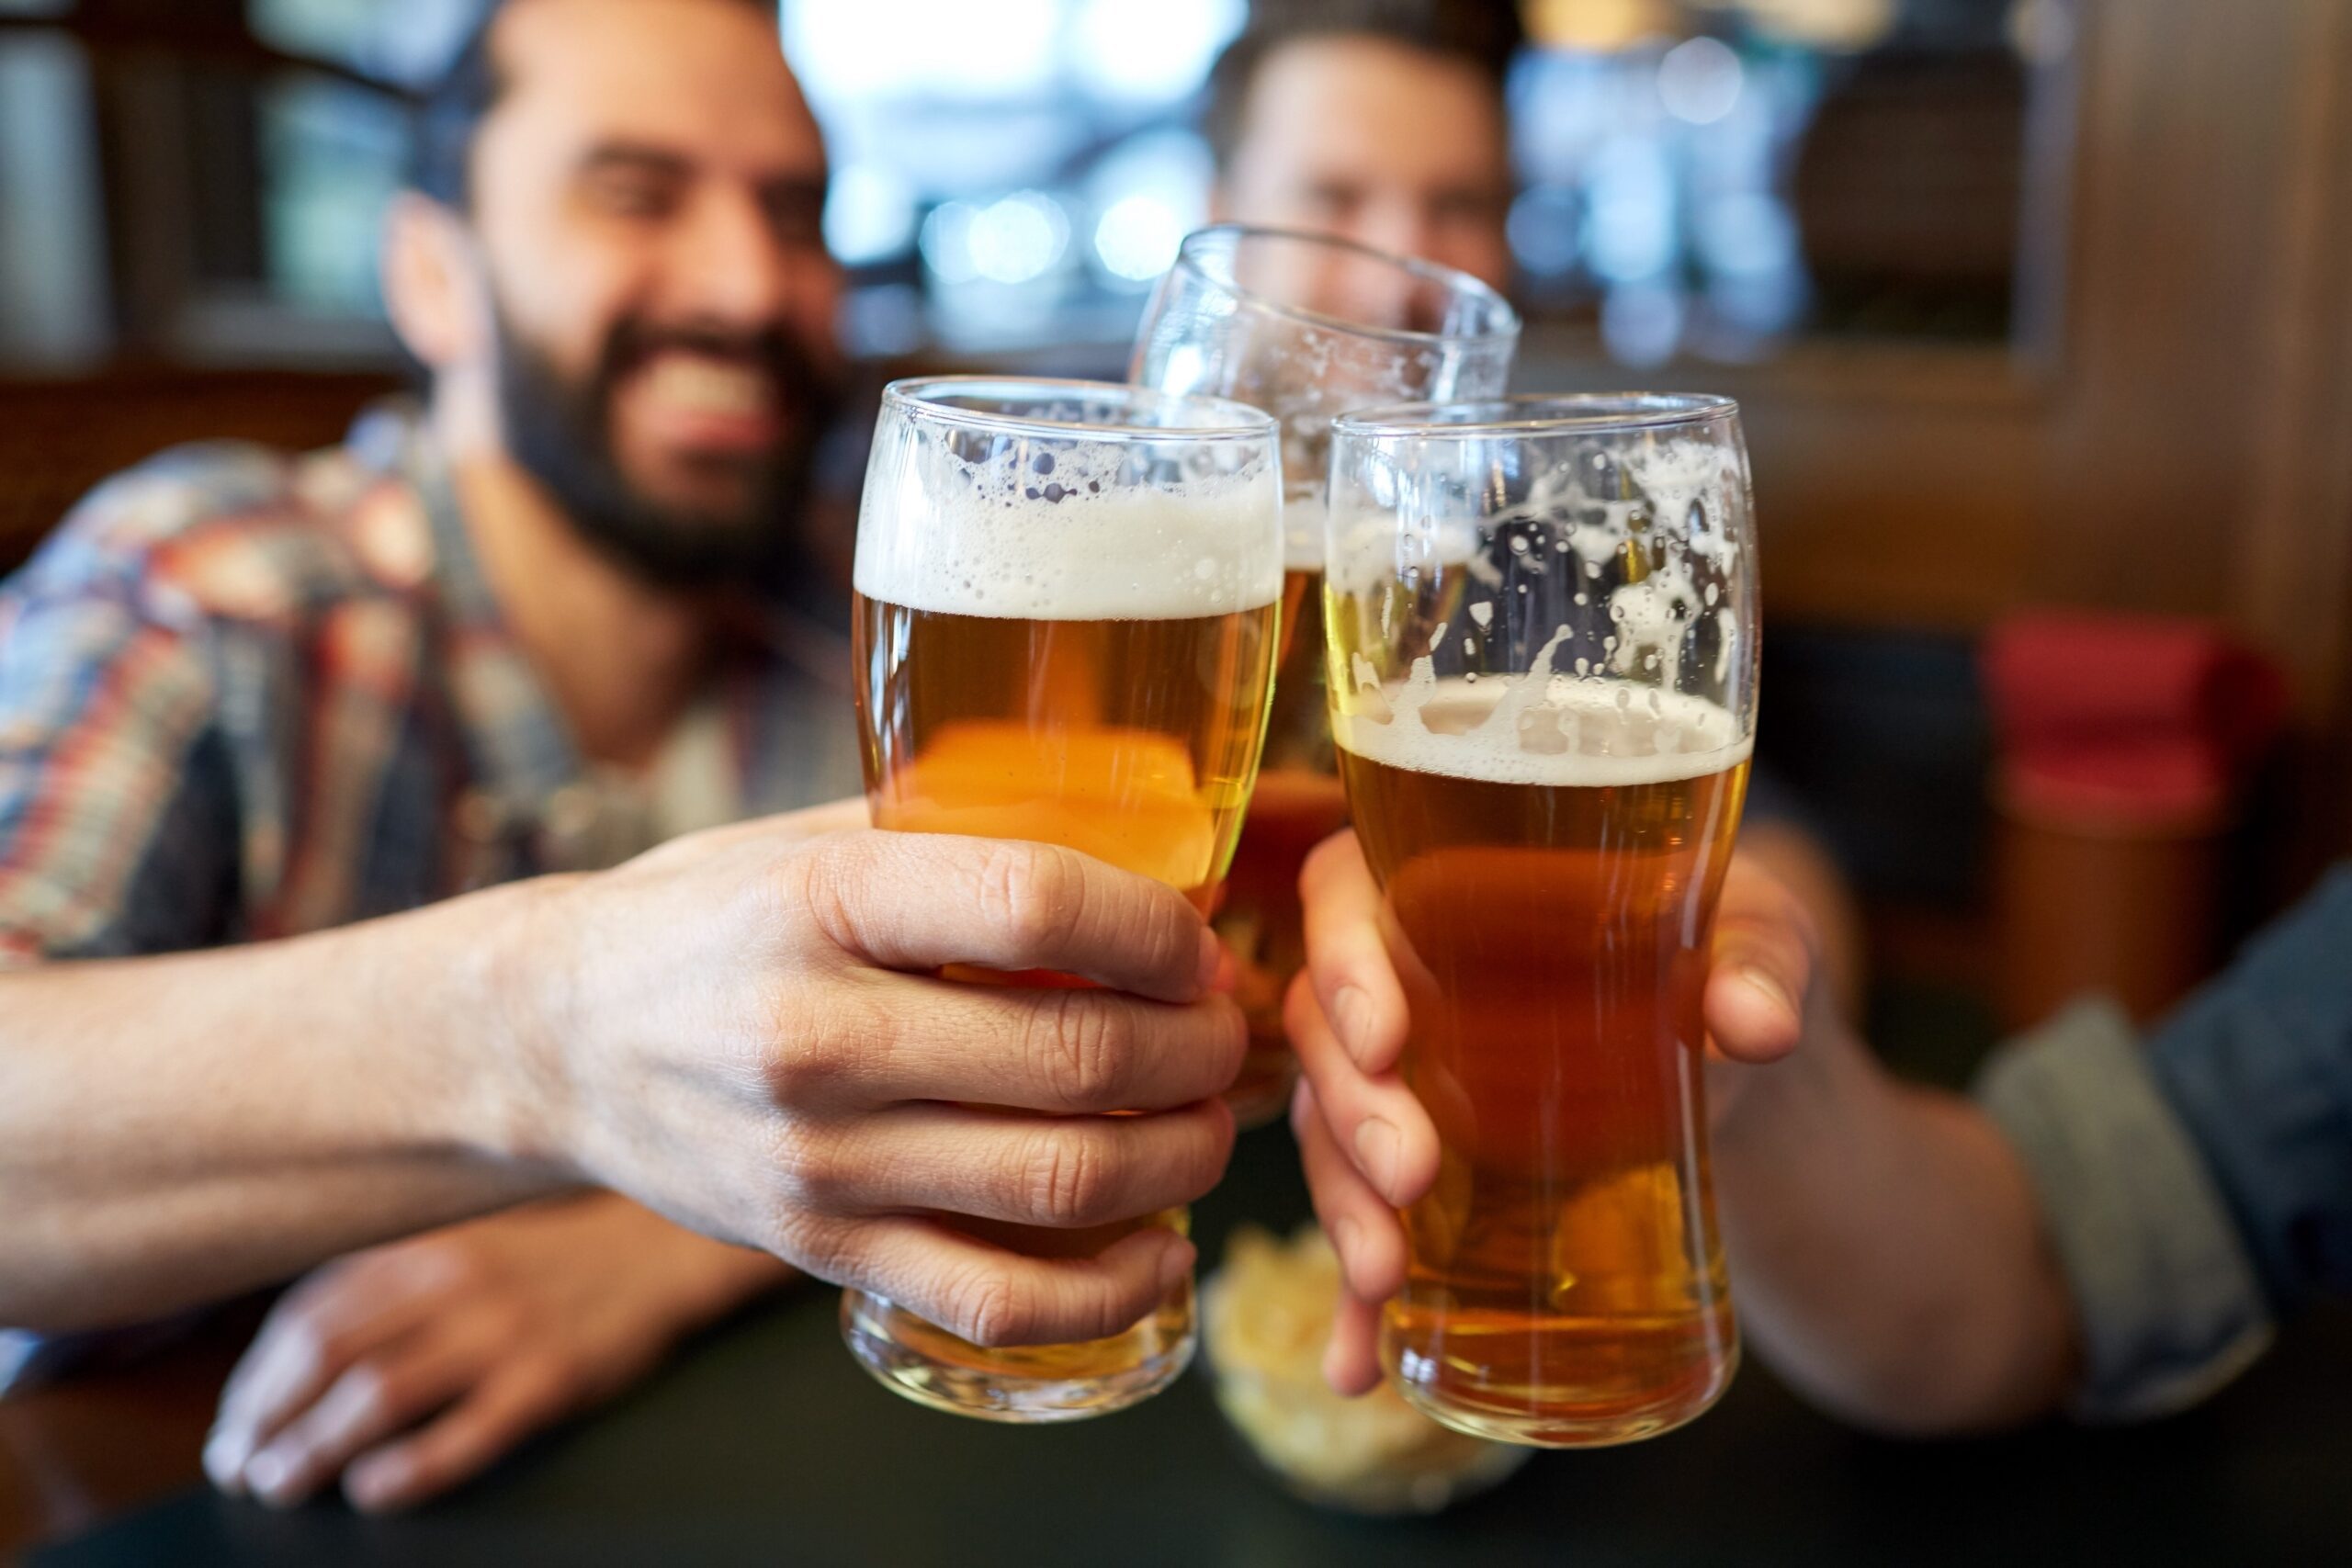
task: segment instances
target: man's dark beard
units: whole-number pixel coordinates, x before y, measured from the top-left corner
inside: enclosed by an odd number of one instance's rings
[[[813,454],[836,404],[837,389],[797,342],[780,329],[743,335],[700,328],[656,329],[626,318],[609,334],[594,369],[582,380],[571,381],[508,323],[503,311],[499,315],[498,400],[509,454],[549,491],[580,535],[635,575],[665,587],[690,589],[740,587],[765,597],[775,592],[797,553],[797,520],[805,509]],[[707,459],[750,470],[746,504],[724,513],[663,505],[644,495],[622,472],[613,452],[612,401],[621,379],[668,348],[700,352],[761,368],[770,377],[779,402],[783,436],[764,457]]]

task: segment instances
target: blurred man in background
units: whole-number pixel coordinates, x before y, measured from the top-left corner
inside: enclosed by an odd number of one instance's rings
[[[1419,257],[1460,269],[1500,290],[1509,284],[1511,260],[1504,227],[1513,192],[1504,89],[1506,71],[1521,39],[1514,6],[1505,4],[1448,5],[1430,0],[1353,0],[1318,6],[1295,0],[1260,0],[1245,30],[1224,51],[1211,72],[1203,129],[1217,166],[1211,205],[1213,220],[1334,233],[1394,254]]]
[[[1216,162],[1214,220],[1333,233],[1386,252],[1449,265],[1505,290],[1512,265],[1505,224],[1514,191],[1506,95],[1508,68],[1523,39],[1515,6],[1500,0],[1259,0],[1245,28],[1212,68],[1203,129]],[[1864,977],[1860,918],[1841,870],[1787,788],[1760,768],[1752,775],[1741,847],[1804,900],[1819,933],[1830,991],[1851,1015],[1860,1006]]]
[[[774,6],[743,0],[514,0],[498,7],[424,107],[412,187],[389,214],[381,264],[388,314],[432,389],[422,416],[378,410],[339,448],[295,459],[251,448],[198,448],[163,457],[96,491],[0,597],[0,1320],[55,1328],[119,1322],[247,1287],[328,1253],[596,1178],[702,1225],[891,1295],[985,1343],[1088,1339],[1132,1323],[1192,1253],[1167,1231],[1140,1231],[1089,1259],[1016,1258],[909,1215],[968,1212],[1035,1224],[1105,1224],[1196,1198],[1221,1170],[1232,1122],[1213,1098],[1238,1064],[1241,1024],[1229,1000],[1200,997],[1217,950],[1181,901],[1072,855],[948,838],[890,844],[826,818],[689,831],[858,790],[845,696],[816,691],[779,649],[774,613],[807,559],[798,528],[811,452],[834,399],[837,273],[820,239],[827,172],[820,132],[781,55]],[[705,1239],[617,1195],[562,1197],[344,1258],[287,1292],[232,1379],[204,1459],[218,1483],[285,1504],[334,1482],[368,1507],[410,1503],[476,1472],[530,1432],[622,1387],[682,1336],[786,1277],[777,1258]],[[941,988],[922,975],[950,961],[1094,974],[1104,992]],[[1036,1156],[1075,1139],[1086,1191],[1039,1196]],[[1130,1043],[1063,1070],[1056,1019]],[[958,1118],[969,1100],[1048,1111],[1052,1120]],[[1167,1103],[1168,1116],[1069,1115]]]

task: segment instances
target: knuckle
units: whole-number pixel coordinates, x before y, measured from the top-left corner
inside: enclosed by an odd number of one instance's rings
[[[1066,948],[1082,918],[1085,874],[1076,852],[1060,846],[1007,840],[988,845],[978,869],[977,894],[981,916],[1004,930],[1019,953],[1040,953]]]
[[[849,1184],[848,1164],[831,1140],[797,1122],[786,1122],[776,1129],[770,1149],[771,1181],[777,1201],[787,1218],[834,1212],[843,1204]]]
[[[496,1282],[497,1269],[494,1261],[482,1248],[453,1242],[421,1250],[412,1260],[418,1283],[451,1293],[469,1293],[487,1289]]]
[[[820,1103],[842,1090],[859,1062],[876,1049],[888,1047],[895,1033],[895,1023],[887,1011],[848,987],[819,1008],[793,1010],[799,1016],[779,1022],[764,1062],[764,1086],[775,1102],[786,1108]]]
[[[389,1375],[383,1368],[373,1361],[363,1360],[347,1370],[339,1380],[338,1398],[349,1407],[352,1414],[363,1420],[380,1419],[388,1414],[393,1403],[393,1391]]]
[[[1119,1110],[1132,1085],[1136,1027],[1125,1010],[1110,1005],[1102,993],[1062,989],[1041,998],[1033,1027],[1030,1056],[1036,1077],[1060,1103],[1078,1110]]]
[[[348,1343],[347,1336],[312,1316],[303,1316],[290,1320],[284,1325],[284,1340],[290,1363],[304,1379],[315,1379],[342,1358]]]
[[[1073,1126],[1049,1129],[1034,1135],[1021,1155],[1021,1188],[1028,1215],[1045,1224],[1071,1227],[1101,1220],[1113,1185],[1107,1155],[1091,1130]]]
[[[1025,1342],[1032,1335],[1038,1316],[1034,1301],[1009,1277],[981,1263],[963,1268],[946,1282],[944,1295],[950,1325],[963,1338],[984,1348],[996,1348]]]
[[[773,886],[783,908],[788,929],[812,925],[835,949],[853,949],[857,922],[856,890],[867,882],[876,852],[874,834],[868,832],[850,832],[820,838],[796,847],[780,858]]]

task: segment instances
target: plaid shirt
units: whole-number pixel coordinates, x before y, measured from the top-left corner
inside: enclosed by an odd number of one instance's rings
[[[96,491],[0,594],[0,968],[47,960],[152,953],[299,934],[420,905],[469,889],[538,873],[610,864],[683,826],[650,781],[585,765],[481,579],[436,454],[412,419],[373,410],[341,447],[296,457],[225,444],[175,450]],[[815,680],[778,638],[730,652],[706,704],[697,795],[704,819],[749,815],[854,794],[858,786],[844,649]]]

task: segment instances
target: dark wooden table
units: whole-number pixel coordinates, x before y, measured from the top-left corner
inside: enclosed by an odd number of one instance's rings
[[[81,1373],[66,1383],[0,1400],[0,1562],[9,1562],[32,1542],[78,1533],[135,1505],[188,1487],[199,1479],[198,1455],[220,1388],[253,1326],[251,1314],[237,1314],[209,1325],[193,1338],[128,1365]]]
[[[1147,1562],[1228,1564],[1667,1563],[2316,1563],[2352,1562],[2352,1311],[2330,1311],[2295,1324],[2270,1359],[2200,1411],[2142,1428],[2087,1432],[2057,1425],[1994,1440],[1901,1444],[1858,1436],[1812,1413],[1751,1364],[1718,1409],[1684,1430],[1629,1450],[1539,1456],[1498,1492],[1433,1520],[1379,1523],[1329,1515],[1290,1500],[1243,1458],[1197,1376],[1134,1413],[1077,1427],[1015,1430],[944,1418],[888,1396],[854,1368],[837,1344],[832,1293],[810,1290],[711,1336],[616,1407],[530,1446],[481,1483],[413,1516],[368,1521],[328,1501],[284,1515],[215,1496],[197,1484],[196,1450],[229,1348],[216,1339],[183,1348],[142,1372],[106,1373],[0,1409],[0,1527],[49,1539],[29,1559],[36,1568],[124,1564],[420,1564],[521,1568],[530,1564]],[[1232,1176],[1197,1216],[1207,1257],[1244,1214],[1287,1225],[1303,1209],[1285,1133],[1245,1138]]]

